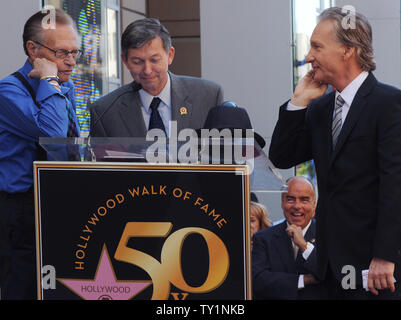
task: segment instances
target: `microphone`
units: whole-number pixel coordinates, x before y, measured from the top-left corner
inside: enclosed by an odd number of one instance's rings
[[[114,105],[117,100],[124,95],[129,93],[132,91],[126,91],[117,96],[96,120],[93,124],[90,125],[90,128],[95,127],[103,117]],[[91,144],[91,129],[90,132],[87,138],[87,146],[90,155],[91,161],[96,161],[96,157],[94,153],[93,148]],[[137,92],[142,88],[141,84],[134,81],[133,81],[131,85],[132,85],[133,92]]]

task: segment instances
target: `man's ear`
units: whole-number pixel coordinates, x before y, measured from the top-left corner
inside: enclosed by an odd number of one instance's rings
[[[355,47],[353,47],[345,46],[344,48],[344,52],[343,56],[344,60],[349,60],[353,55],[354,57],[355,51]]]
[[[314,218],[316,213],[317,204],[316,199],[314,199],[313,210],[312,218]]]
[[[33,59],[38,58],[38,53],[39,47],[36,43],[31,40],[28,40],[26,43],[26,47],[29,57]]]
[[[127,65],[127,60],[124,54],[125,53],[121,53],[121,59],[123,62],[126,67]]]
[[[175,49],[174,47],[170,47],[168,54],[168,65],[171,65],[174,59],[175,53]]]
[[[287,193],[282,193],[281,196],[281,207],[284,211],[285,201],[285,195],[286,197]]]

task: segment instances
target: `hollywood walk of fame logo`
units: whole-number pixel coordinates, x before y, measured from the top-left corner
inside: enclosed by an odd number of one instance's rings
[[[83,299],[86,300],[127,300],[131,299],[153,283],[150,281],[131,281],[117,280],[106,246],[104,244],[95,276],[93,280],[89,279],[56,279]]]

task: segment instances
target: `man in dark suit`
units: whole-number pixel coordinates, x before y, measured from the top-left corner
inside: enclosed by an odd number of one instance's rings
[[[299,83],[290,102],[283,105],[280,109],[279,119],[273,134],[269,153],[271,161],[279,168],[288,168],[313,158],[316,167],[319,195],[316,217],[317,223],[317,247],[319,274],[330,290],[330,297],[340,299],[362,299],[379,298],[388,299],[399,297],[399,283],[401,279],[401,212],[401,92],[397,89],[378,82],[372,73],[374,68],[371,27],[366,18],[357,12],[352,18],[355,25],[346,25],[350,17],[339,8],[329,8],[322,13],[311,38],[311,48],[305,60],[312,64],[312,69]],[[368,271],[367,289],[363,288],[362,270]],[[329,83],[337,90],[325,95]]]
[[[208,80],[192,77],[175,75],[168,71],[169,65],[173,62],[175,50],[171,45],[171,39],[167,29],[156,19],[146,18],[132,22],[122,34],[122,59],[135,81],[118,89],[95,102],[90,108],[91,114],[91,136],[116,137],[145,137],[149,129],[157,128],[163,130],[167,136],[170,136],[170,121],[177,121],[177,132],[186,128],[198,129],[202,128],[209,110],[223,102],[223,89],[217,84]]]
[[[288,182],[288,191],[282,194],[282,208],[286,220],[279,224],[256,233],[253,238],[252,260],[253,288],[255,299],[316,299],[321,298],[324,291],[321,285],[319,285],[314,275],[316,271],[316,252],[314,248],[315,238],[315,222],[313,218],[315,214],[316,202],[314,187],[310,181],[303,177],[293,177]]]

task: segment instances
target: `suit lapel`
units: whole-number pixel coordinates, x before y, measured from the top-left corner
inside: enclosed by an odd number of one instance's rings
[[[285,220],[283,223],[281,223],[276,231],[274,239],[275,239],[274,244],[273,244],[280,256],[283,263],[287,269],[286,271],[291,273],[295,273],[295,262],[292,243],[286,232],[287,224]]]
[[[360,114],[366,105],[368,101],[366,97],[370,92],[377,81],[371,72],[357,92],[351,105],[347,116],[340,133],[338,139],[337,143],[333,151],[330,164],[332,164],[339,152],[349,136],[356,124],[360,118]]]
[[[328,101],[323,101],[322,103],[327,106],[327,105],[330,107],[323,107],[322,109],[324,113],[323,116],[326,120],[328,124],[326,128],[325,135],[322,137],[324,142],[325,148],[324,147],[325,154],[325,158],[323,162],[324,163],[329,163],[330,157],[331,159],[332,149],[332,126],[334,107],[335,96],[335,92],[332,92],[326,96]]]
[[[121,100],[121,107],[119,108],[119,112],[122,120],[128,132],[128,135],[132,137],[146,137],[147,129],[144,120],[141,108],[141,103],[138,92],[132,92],[132,94],[128,94],[123,96]]]
[[[315,243],[315,236],[316,224],[315,220],[312,220],[311,224],[308,229],[304,237],[305,241],[309,242],[313,244]]]
[[[186,90],[185,86],[179,77],[169,72],[171,80],[171,93],[172,115],[172,120],[177,121],[177,126],[178,134],[182,129],[190,127],[190,122],[192,111],[192,104],[188,95],[188,91]]]

